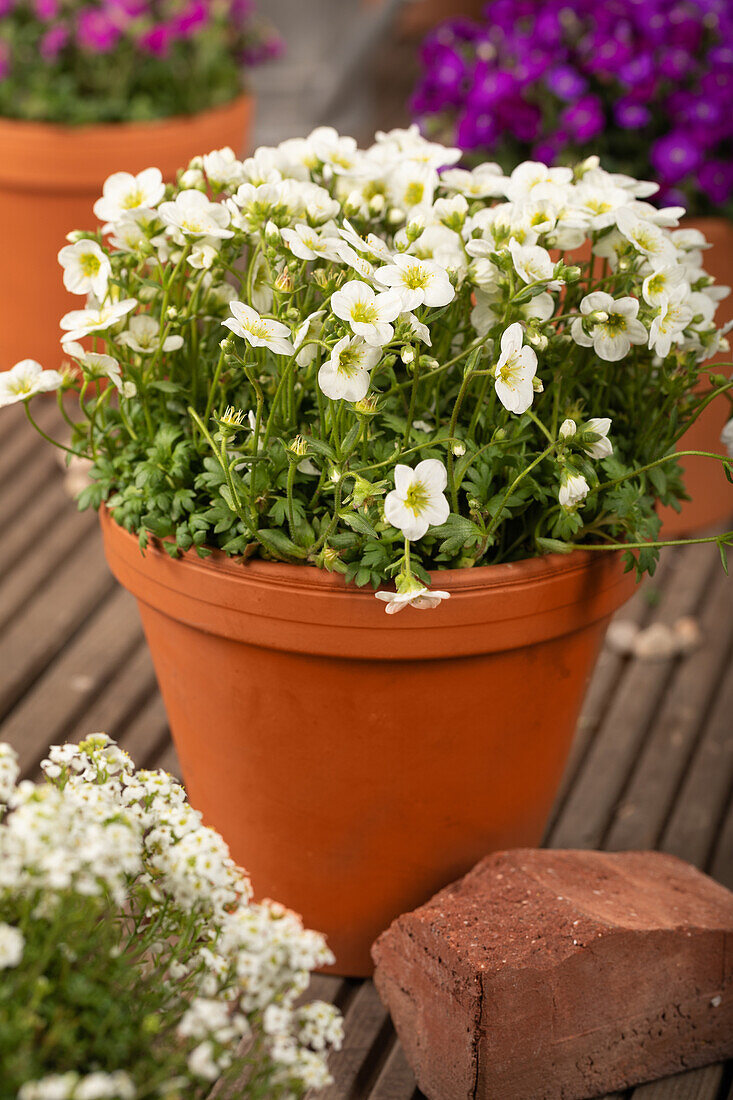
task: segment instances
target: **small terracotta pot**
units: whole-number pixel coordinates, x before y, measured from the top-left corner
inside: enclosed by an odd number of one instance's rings
[[[680,514],[670,508],[660,508],[660,515],[663,521],[662,538],[673,538],[731,524],[733,520],[733,486],[727,481],[721,468],[712,459],[688,458],[683,462],[685,486],[692,500],[683,503]],[[704,268],[719,284],[733,286],[733,223],[725,218],[684,218],[681,227],[700,229],[713,247],[703,253]],[[720,438],[721,431],[731,414],[729,402],[720,398],[713,401],[680,440],[677,450],[700,450],[724,453]],[[719,304],[715,322],[720,326],[733,318],[733,293]],[[721,374],[731,375],[731,352],[721,352],[712,362],[729,364],[719,368]],[[706,381],[702,388],[709,389]]]
[[[226,106],[193,116],[164,119],[152,122],[70,127],[0,118],[0,238],[4,243],[6,260],[0,272],[0,370],[7,369],[22,358],[33,357],[47,367],[57,367],[61,358],[59,320],[66,311],[84,306],[84,298],[65,291],[57,256],[70,230],[94,228],[97,224],[92,208],[106,178],[115,171],[137,172],[155,165],[169,181],[195,155],[228,145],[241,152],[245,146],[254,101],[243,95]]]
[[[492,850],[538,844],[563,771],[584,691],[609,617],[631,593],[635,583],[616,555],[584,550],[499,566],[436,572],[433,585],[449,590],[452,598],[430,612],[410,608],[389,617],[371,590],[348,588],[341,577],[312,568],[256,560],[243,564],[217,553],[205,562],[189,553],[176,562],[153,546],[142,557],[137,541],[101,511],[106,557],[117,580],[136,596],[191,802],[228,841],[234,857],[248,869],[258,895],[274,897],[303,914],[306,925],[324,931],[336,956],[335,972],[346,975],[371,974],[370,945],[398,914],[417,906]]]

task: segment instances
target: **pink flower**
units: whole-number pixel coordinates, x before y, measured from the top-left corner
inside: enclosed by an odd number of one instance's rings
[[[78,39],[81,46],[93,52],[106,53],[113,49],[120,37],[121,32],[114,22],[108,15],[97,9],[87,8],[78,15]]]
[[[42,57],[47,61],[54,61],[68,43],[69,37],[68,28],[58,25],[47,30],[41,40],[39,49]]]

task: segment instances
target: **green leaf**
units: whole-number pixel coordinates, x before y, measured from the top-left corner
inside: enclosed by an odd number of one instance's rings
[[[354,511],[345,510],[339,513],[339,517],[351,528],[361,534],[374,539],[378,539],[378,533],[372,525],[362,513]]]
[[[306,552],[295,544],[283,531],[276,529],[261,529],[255,532],[255,537],[266,549],[275,554],[302,559],[306,556]]]

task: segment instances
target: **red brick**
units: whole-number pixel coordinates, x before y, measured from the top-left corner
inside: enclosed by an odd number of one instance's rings
[[[517,850],[492,855],[421,908],[399,917],[374,945],[375,981],[423,1092],[431,1100],[583,1100],[659,1077],[733,1056],[733,894],[675,857],[655,853]]]

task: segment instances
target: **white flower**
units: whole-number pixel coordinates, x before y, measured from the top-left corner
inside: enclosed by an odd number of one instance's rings
[[[573,509],[584,500],[589,491],[589,486],[584,476],[563,470],[561,485],[558,497],[560,505],[564,508],[569,509]]]
[[[687,295],[689,288],[686,276],[686,269],[680,264],[673,264],[660,267],[653,271],[643,280],[642,289],[642,296],[648,304],[655,307],[660,306],[664,298],[679,300]]]
[[[227,228],[230,221],[230,213],[224,205],[211,201],[201,192],[195,189],[179,191],[174,200],[162,203],[159,208],[159,213],[165,224],[188,236],[199,237],[206,236],[223,239],[233,237],[233,232]]]
[[[126,346],[139,354],[147,355],[158,351],[160,340],[160,326],[158,321],[148,314],[138,314],[130,319],[128,328],[117,336],[117,342]],[[167,352],[177,350],[183,346],[184,340],[180,335],[170,335],[163,340],[162,351]]]
[[[374,596],[387,604],[385,609],[386,613],[391,615],[402,611],[405,607],[410,606],[420,609],[433,609],[439,605],[441,601],[450,598],[450,593],[442,590],[432,590],[416,583],[416,586],[401,592],[377,591]]]
[[[315,341],[320,336],[322,329],[322,321],[326,311],[322,309],[310,314],[297,329],[293,342],[293,347],[298,353],[296,357],[296,363],[302,367],[308,366],[316,356],[318,349]]]
[[[220,250],[221,240],[213,237],[204,237],[195,241],[191,247],[189,254],[187,258],[187,263],[196,270],[209,270],[213,265],[217,259]]]
[[[357,280],[351,280],[331,296],[331,307],[336,316],[348,322],[354,333],[360,336],[370,345],[380,347],[388,343],[393,338],[394,332],[391,322],[395,320],[402,310],[402,299],[396,291],[386,291],[376,294],[368,284]]]
[[[300,223],[291,228],[287,227],[281,230],[281,235],[289,249],[296,257],[306,260],[311,260],[322,257],[323,251],[323,239],[319,229]]]
[[[645,326],[637,319],[639,307],[638,299],[628,296],[614,300],[611,295],[604,292],[596,291],[584,297],[580,304],[580,312],[585,316],[592,315],[590,331],[586,332],[581,317],[576,317],[571,326],[571,337],[581,346],[592,347],[600,358],[613,362],[624,358],[628,353],[632,344],[646,344],[648,336]]]
[[[73,1100],[133,1100],[137,1094],[137,1090],[132,1080],[126,1072],[118,1071],[107,1073],[98,1071],[89,1074],[81,1078],[74,1088]]]
[[[8,744],[0,741],[0,806],[7,803],[15,786],[19,773],[18,753]]]
[[[435,169],[423,164],[402,161],[390,177],[389,188],[390,197],[395,206],[402,210],[409,211],[432,205],[434,193],[439,180]]]
[[[664,233],[660,228],[651,222],[642,218],[629,206],[619,208],[616,214],[616,225],[623,236],[634,245],[637,250],[645,255],[653,266],[667,266],[675,261],[675,248],[670,239],[669,235]]]
[[[561,425],[559,431],[559,438],[566,439],[573,437],[576,434],[577,428],[576,422],[571,419],[565,419]]]
[[[423,537],[430,526],[439,525],[446,521],[450,512],[449,503],[444,493],[447,483],[446,467],[438,459],[424,459],[414,469],[398,463],[394,470],[395,488],[386,495],[384,506],[385,519],[393,526],[399,528],[407,540],[416,541]]]
[[[61,337],[62,344],[78,340],[87,335],[94,332],[107,330],[118,323],[137,306],[137,299],[132,298],[108,303],[98,308],[71,311],[62,317],[60,323],[61,328],[67,330]]]
[[[519,322],[515,322],[504,331],[501,340],[501,353],[495,370],[495,390],[503,406],[510,411],[519,414],[526,412],[532,404],[534,393],[533,381],[537,368],[537,356],[533,349],[523,345],[523,331]]]
[[[0,407],[7,406],[24,400],[39,393],[48,392],[59,389],[63,383],[63,375],[55,370],[44,370],[38,362],[30,359],[26,359],[19,362],[10,370],[0,373]]]
[[[730,457],[733,458],[733,418],[727,422],[722,431],[720,438]]]
[[[294,349],[290,338],[291,334],[289,328],[281,322],[261,317],[253,308],[239,301],[232,301],[229,306],[233,316],[221,322],[236,335],[242,337],[253,347],[265,347],[277,354],[290,356],[294,354]]]
[[[359,337],[350,338],[345,335],[333,348],[329,360],[319,368],[318,383],[325,396],[335,400],[342,399],[354,402],[361,400],[369,392],[370,372],[379,360],[382,353],[380,348],[372,347]]]
[[[548,251],[538,245],[521,245],[513,237],[508,244],[516,272],[525,283],[545,282],[549,289],[559,289],[562,284],[562,280],[553,279],[554,265]]]
[[[17,1096],[17,1100],[71,1100],[76,1085],[78,1081],[78,1076],[74,1071],[60,1075],[53,1074],[36,1081],[28,1081],[21,1086]]]
[[[16,967],[22,959],[25,940],[21,931],[17,928],[6,923],[0,923],[0,970]]]
[[[103,186],[103,196],[94,203],[94,214],[101,222],[115,223],[131,210],[155,208],[165,195],[165,187],[160,170],[156,168],[149,168],[135,175],[124,172],[118,172],[108,177]]]
[[[676,342],[692,319],[693,312],[689,305],[663,297],[660,303],[658,312],[653,319],[650,327],[648,345],[660,358],[664,358],[670,354],[672,342]]]
[[[455,296],[455,291],[444,268],[433,261],[404,254],[396,254],[391,264],[378,268],[374,274],[375,281],[380,285],[393,289],[400,295],[402,311],[411,311],[419,306],[438,307],[448,304]]]
[[[211,1041],[207,1040],[193,1049],[189,1055],[187,1061],[189,1071],[196,1077],[210,1081],[215,1081],[221,1075],[221,1069],[214,1057],[214,1046]]]
[[[561,205],[566,201],[572,180],[572,169],[564,167],[555,167],[551,168],[540,162],[526,161],[514,168],[509,179],[504,182],[504,193],[511,202],[518,202],[531,197],[533,200],[546,199]]]
[[[444,171],[441,175],[441,184],[446,188],[457,191],[465,196],[474,199],[503,196],[506,182],[500,167],[491,161],[477,166],[473,171],[457,168],[451,168]]]
[[[103,353],[98,353],[85,350],[82,345],[74,342],[64,344],[63,350],[68,355],[76,359],[92,379],[104,377],[108,378],[118,390],[122,390],[123,386],[120,366],[117,360],[111,356]]]
[[[81,294],[93,293],[100,301],[106,296],[109,277],[111,273],[111,265],[108,257],[96,241],[88,239],[82,239],[61,249],[58,254],[58,260],[64,270],[63,281],[65,288],[72,293]]]
[[[598,439],[584,447],[585,453],[590,457],[596,459],[603,459],[610,456],[613,452],[613,448],[608,436],[612,422],[610,418],[606,417],[595,417],[589,419],[584,426],[584,430],[590,430],[598,436]]]
[[[202,157],[202,167],[211,184],[221,187],[238,187],[246,178],[243,162],[239,161],[231,147],[225,147],[206,154]]]

